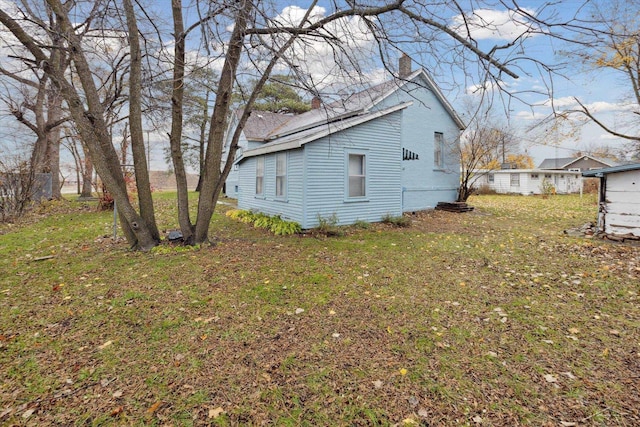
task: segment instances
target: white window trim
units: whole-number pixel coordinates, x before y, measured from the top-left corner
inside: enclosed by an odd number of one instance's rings
[[[434,152],[434,169],[439,170],[444,169],[444,136],[443,132],[434,132],[433,136]]]
[[[368,161],[368,154],[367,150],[346,150],[345,153],[345,176],[344,199],[345,202],[355,202],[368,201],[369,193],[369,185],[368,174],[369,170]],[[364,196],[349,196],[350,192],[350,187],[349,183],[350,179],[349,168],[349,158],[353,155],[358,156],[362,156],[364,161]]]
[[[256,159],[256,173],[255,186],[254,188],[256,197],[264,197],[265,182],[264,178],[265,174],[265,156],[257,156]],[[261,178],[260,192],[258,192],[258,178]],[[262,167],[261,170],[261,175],[258,175],[259,167],[260,163]]]
[[[288,154],[285,152],[281,153],[276,153],[275,160],[275,198],[279,200],[286,200],[288,193]],[[278,159],[284,159],[284,175],[278,175]],[[277,194],[278,188],[278,180],[279,176],[284,178],[283,190],[283,194]]]

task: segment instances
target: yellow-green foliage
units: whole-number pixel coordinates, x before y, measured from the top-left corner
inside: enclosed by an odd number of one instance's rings
[[[254,219],[254,215],[252,212],[244,210],[234,209],[235,210],[230,210],[226,212],[226,216],[244,223],[253,223]]]
[[[234,210],[227,211],[226,215],[230,218],[238,220],[244,223],[252,224],[257,228],[262,228],[267,229],[276,235],[288,235],[300,233],[301,229],[300,225],[296,222],[283,220],[278,216],[271,217],[262,213],[256,213],[249,211],[236,209]]]

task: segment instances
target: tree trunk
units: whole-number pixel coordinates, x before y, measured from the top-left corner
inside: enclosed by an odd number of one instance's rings
[[[67,80],[63,70],[56,68],[54,64],[47,62],[47,58],[29,35],[13,21],[13,19],[0,10],[0,19],[25,46],[42,65],[43,71],[51,76],[66,100],[79,132],[86,144],[94,166],[100,177],[117,204],[123,231],[132,248],[144,250],[149,250],[158,244],[147,222],[136,211],[130,203],[118,156],[112,142],[105,120],[105,114],[91,70],[85,57],[82,44],[60,0],[47,0],[56,17],[69,46],[69,51],[75,66],[77,77],[82,87],[84,98],[81,98],[75,87]]]
[[[227,118],[232,100],[232,93],[237,67],[240,60],[243,47],[244,35],[248,19],[253,9],[253,2],[249,0],[242,0],[236,17],[220,79],[210,126],[201,191],[199,195],[198,210],[195,229],[195,243],[203,243],[207,241],[210,222],[222,187],[222,175],[220,169],[220,161],[223,149]]]
[[[178,219],[185,244],[193,244],[193,237],[194,229],[189,214],[189,208],[187,180],[182,151],[183,115],[184,81],[185,39],[181,0],[171,0],[173,18],[175,42],[173,72],[172,103],[172,119],[170,135],[170,149],[177,187]]]
[[[81,181],[82,171],[78,159],[74,157],[75,166],[76,184],[76,194],[80,195],[81,193],[81,185],[82,179]]]
[[[134,10],[130,0],[123,0],[127,22],[129,43],[130,43],[131,63],[129,97],[129,122],[131,133],[131,143],[140,214],[148,228],[152,238],[156,242],[160,243],[160,237],[156,222],[150,182],[142,124],[141,99],[141,64],[142,58],[140,50],[137,24]]]
[[[84,167],[82,171],[82,188],[80,194],[80,198],[88,198],[92,197],[93,187],[92,176],[93,178],[93,167],[89,156],[85,155],[84,163]]]
[[[207,138],[207,123],[209,114],[208,110],[209,102],[211,91],[207,89],[204,103],[203,104],[202,114],[200,126],[199,145],[199,177],[197,185],[195,191],[200,192],[202,185],[202,181],[204,170],[205,151]]]
[[[62,98],[55,88],[49,88],[47,96],[46,148],[46,159],[47,171],[51,174],[52,182],[52,199],[61,200],[60,164],[61,120],[63,116],[62,105]]]
[[[32,108],[35,118],[35,124],[31,124],[21,119],[21,122],[30,127],[36,133],[36,140],[31,155],[30,162],[32,178],[32,182],[35,182],[35,174],[48,172],[48,163],[47,159],[48,145],[48,141],[46,129],[46,121],[44,112],[44,108],[46,97],[46,88],[49,82],[48,78],[44,77],[39,81],[35,103]]]
[[[127,158],[129,141],[128,126],[126,122],[125,125],[122,131],[122,137],[120,147],[120,161],[122,165],[127,164]]]
[[[61,190],[62,184],[60,178],[60,130],[59,127],[48,133],[47,138],[47,158],[48,170],[51,175],[52,185],[52,198],[56,200],[61,200]]]

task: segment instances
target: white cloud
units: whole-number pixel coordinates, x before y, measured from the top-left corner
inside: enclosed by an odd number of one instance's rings
[[[556,98],[552,99],[550,98],[546,100],[541,104],[544,106],[553,107],[557,109],[560,108],[573,108],[578,105],[573,97],[568,96],[566,97]]]
[[[486,92],[494,90],[497,86],[494,82],[490,82],[488,81],[481,84],[474,84],[467,87],[465,92],[469,95],[482,95]]]
[[[597,101],[589,103],[582,103],[590,112],[595,113],[624,112],[624,113],[633,112],[638,110],[638,106],[632,103],[620,102]],[[546,107],[553,107],[559,111],[565,110],[563,111],[581,109],[580,105],[573,96],[569,96],[551,99],[547,99],[539,105]]]
[[[534,111],[528,110],[524,110],[516,113],[515,116],[516,119],[531,121],[537,121],[545,119],[548,115],[549,114],[545,114]]]
[[[510,41],[515,39],[525,33],[539,32],[538,27],[524,16],[511,10],[476,9],[471,15],[464,16],[458,15],[453,18],[452,28],[464,37],[469,36],[476,40],[481,40],[485,39]],[[535,15],[535,11],[526,8],[522,10],[529,15]]]
[[[299,25],[308,10],[295,5],[285,7],[279,15],[274,18],[274,22],[278,25],[296,26]],[[313,23],[321,19],[326,15],[326,8],[316,6],[312,10],[309,16],[308,20]]]
[[[613,135],[609,133],[601,133],[598,138],[598,139],[602,140],[613,141],[619,142],[624,140],[623,139],[617,136]]]
[[[366,78],[366,83],[371,84],[383,80],[384,71],[374,62],[378,55],[374,50],[376,42],[371,32],[359,16],[339,18],[326,25],[313,36],[300,36],[286,54],[287,61],[295,67],[298,73],[306,75],[311,84],[321,90],[336,90],[336,86],[343,86],[350,81],[354,84],[362,83]],[[297,6],[286,6],[281,13],[273,18],[271,24],[276,27],[283,26],[298,26],[308,10]],[[326,17],[327,10],[322,7],[314,7],[307,20],[313,23]],[[259,66],[270,59],[270,53],[261,52],[258,48],[249,53],[254,56],[257,54],[266,56],[255,62]],[[285,33],[273,37],[272,41],[273,45],[281,45],[288,37]],[[278,68],[285,69],[286,65],[280,64]]]

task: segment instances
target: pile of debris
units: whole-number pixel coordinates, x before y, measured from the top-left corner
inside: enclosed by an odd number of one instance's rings
[[[592,222],[589,222],[580,227],[564,230],[564,234],[573,237],[586,237],[590,238],[594,236],[598,231],[596,224]]]
[[[475,207],[467,205],[468,204],[464,202],[438,202],[435,208],[437,210],[443,210],[445,211],[459,213],[472,211]]]
[[[603,234],[601,237],[604,239],[618,242],[631,243],[636,243],[634,244],[640,243],[640,236],[637,236],[630,233],[622,235]]]
[[[564,234],[573,237],[584,237],[589,238],[598,237],[604,240],[614,241],[616,242],[633,243],[635,244],[640,243],[640,237],[632,234],[617,235],[604,233],[598,230],[598,228],[595,223],[591,222],[585,224],[581,227],[564,230]]]

